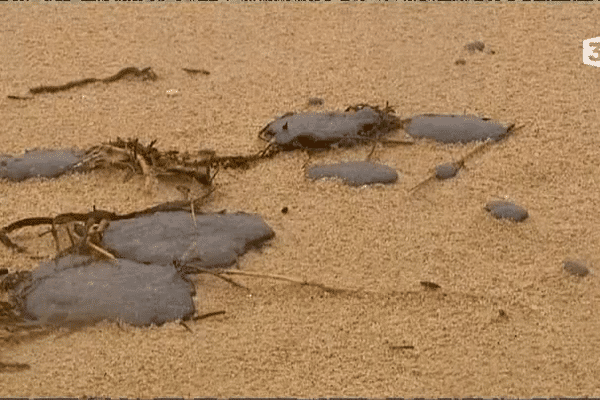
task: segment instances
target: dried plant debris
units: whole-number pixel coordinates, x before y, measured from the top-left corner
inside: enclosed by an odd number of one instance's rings
[[[16,271],[6,275],[0,280],[0,292],[8,292],[13,291],[17,288],[24,282],[26,282],[31,279],[31,271]]]
[[[396,170],[385,165],[364,161],[348,162],[326,165],[318,165],[310,167],[308,171],[307,176],[311,179],[329,178],[333,177],[340,178],[347,184],[351,186],[357,186],[368,185],[378,183],[388,184],[397,182],[398,176]]]
[[[20,181],[34,177],[55,178],[66,172],[73,171],[87,172],[94,169],[115,167],[127,169],[133,172],[140,172],[148,178],[152,175],[158,178],[173,176],[185,176],[205,185],[210,185],[212,180],[211,171],[211,165],[219,165],[219,160],[205,152],[199,152],[195,155],[174,151],[162,152],[153,147],[156,141],[152,141],[149,145],[143,145],[136,139],[125,140],[118,138],[105,144],[94,146],[85,151],[72,149],[50,150],[43,150],[37,149],[28,151],[21,157],[14,157],[6,155],[0,155],[0,177],[13,181]]]
[[[204,75],[210,75],[210,72],[204,69],[185,68],[181,68],[184,69],[182,70],[192,75],[199,75],[197,74]]]
[[[163,181],[195,181],[203,185],[210,186],[219,169],[234,168],[246,169],[263,159],[272,157],[280,151],[274,146],[269,146],[255,154],[244,156],[216,156],[214,151],[200,150],[194,153],[173,151],[161,151],[154,147],[157,141],[152,141],[146,146],[137,139],[118,139],[94,146],[85,151],[72,149],[50,150],[29,150],[21,158],[7,155],[0,155],[0,179],[4,178],[13,181],[20,181],[34,177],[54,178],[68,171],[88,172],[95,169],[110,168],[119,168],[128,170],[132,173],[140,173],[145,176],[147,187],[153,177]]]
[[[209,165],[200,165],[207,158],[203,155],[198,159],[191,161],[188,154],[182,155],[175,151],[167,152],[161,152],[152,146],[157,142],[153,141],[148,145],[143,145],[136,139],[123,140],[119,138],[115,141],[93,147],[86,152],[86,156],[82,164],[89,170],[100,168],[108,168],[112,167],[128,169],[134,173],[140,172],[145,176],[147,189],[149,188],[152,177],[167,179],[169,177],[179,177],[193,180],[205,185],[210,185],[212,181]]]
[[[4,373],[19,372],[28,370],[31,368],[29,364],[19,363],[8,363],[0,362],[0,373]]]
[[[22,157],[14,157],[6,155],[0,155],[0,179],[4,178],[13,181],[22,181],[33,177],[53,178],[57,177],[67,172],[78,169],[80,163],[84,158],[84,151],[66,149],[60,150],[49,150],[35,149],[26,151]]]
[[[563,263],[563,269],[571,275],[579,277],[583,277],[589,274],[590,272],[586,262],[579,260],[565,260]]]
[[[219,170],[228,168],[243,169],[249,168],[261,160],[273,157],[279,150],[274,146],[269,145],[262,150],[254,154],[237,156],[217,156],[213,150],[200,150],[194,153],[173,151],[162,152],[155,148],[156,140],[147,145],[140,143],[138,139],[130,139],[124,140],[118,137],[117,140],[93,147],[86,152],[85,165],[88,169],[103,168],[111,166],[133,170],[149,175],[153,175],[160,179],[168,179],[175,176],[184,176],[191,177],[204,185],[211,185],[214,178]]]
[[[335,145],[343,147],[350,147],[360,143],[371,142],[399,127],[399,119],[395,116],[391,107],[386,106],[383,110],[375,106],[363,105],[350,107],[343,112],[326,112],[288,113],[265,126],[259,133],[259,138],[274,144],[283,150],[304,149],[322,149],[329,148]]]
[[[190,263],[197,267],[208,268],[217,268],[228,267],[236,263],[237,258],[253,247],[259,248],[276,234],[259,215],[240,213],[229,214],[215,213],[195,215],[195,219],[187,212],[159,212],[153,214],[131,219],[112,222],[109,228],[105,230],[102,242],[103,247],[116,256],[144,263],[169,264],[176,260],[183,264]]]
[[[195,291],[194,285],[173,266],[134,262],[130,260],[100,261],[88,256],[68,255],[41,264],[33,273],[31,283],[20,293],[23,317],[34,324],[70,326],[92,324],[101,320],[119,320],[136,326],[159,325],[165,322],[178,319],[188,318],[195,313],[193,298]]]
[[[33,95],[48,93],[54,93],[69,90],[73,88],[80,87],[93,83],[101,82],[106,83],[111,83],[122,79],[131,78],[140,79],[144,81],[149,80],[154,81],[157,79],[157,75],[152,71],[151,67],[148,67],[141,69],[134,67],[128,67],[122,69],[116,74],[106,78],[87,78],[70,82],[60,85],[44,85],[29,89],[29,95],[21,96],[9,95],[8,98],[11,99],[24,100],[31,99]]]
[[[529,217],[528,213],[526,209],[513,203],[509,201],[499,200],[495,200],[487,203],[484,209],[488,211],[496,218],[501,219],[508,219],[520,222]]]
[[[428,138],[445,143],[465,143],[473,141],[481,141],[489,139],[497,141],[509,135],[514,126],[514,123],[507,126],[489,119],[470,115],[448,115],[424,114],[407,119],[402,121],[404,130],[410,135],[417,138]]]

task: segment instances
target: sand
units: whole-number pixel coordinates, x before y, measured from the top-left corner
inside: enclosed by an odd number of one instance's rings
[[[600,140],[597,135],[598,69],[582,65],[582,41],[598,35],[598,6],[543,5],[266,5],[238,6],[182,4],[64,6],[52,4],[10,4],[0,14],[2,35],[0,81],[0,153],[21,154],[26,148],[89,147],[120,136],[153,141],[163,150],[215,149],[219,154],[248,154],[264,148],[257,132],[278,114],[306,110],[309,97],[324,98],[323,109],[340,110],[355,103],[391,104],[403,118],[422,113],[476,114],[525,127],[470,160],[454,179],[430,182],[413,194],[407,191],[433,172],[435,165],[459,159],[476,145],[438,144],[425,140],[413,146],[377,147],[372,159],[396,169],[401,175],[396,185],[357,189],[335,182],[307,181],[303,168],[308,156],[300,151],[279,155],[248,170],[223,170],[216,179],[218,188],[206,210],[242,211],[261,214],[277,234],[269,247],[240,259],[240,270],[305,279],[349,291],[333,292],[283,281],[235,276],[250,292],[205,274],[195,278],[199,314],[222,310],[226,313],[189,323],[190,332],[175,322],[158,327],[134,328],[107,322],[75,331],[59,330],[15,344],[2,343],[0,362],[29,364],[30,368],[0,374],[0,396],[319,396],[600,396],[600,332],[597,319],[600,298],[598,275],[574,278],[561,269],[564,259],[584,259],[593,264],[599,259],[600,219],[597,196]],[[182,196],[174,188],[145,194],[142,176],[124,182],[125,171],[100,171],[45,180],[0,184],[0,226],[28,217],[90,211],[93,206],[125,214]],[[158,81],[99,83],[24,101],[6,98],[40,85],[55,85],[89,77],[107,78],[126,66],[153,67]],[[31,250],[21,255],[0,246],[0,268],[31,270],[54,253],[52,240],[30,227],[10,236]],[[528,210],[530,218],[520,223],[496,220],[482,207],[497,198],[514,201]],[[363,161],[371,150],[369,145],[312,155],[310,163]],[[481,39],[495,54],[465,51],[464,44]],[[211,75],[185,73],[182,68],[206,69]],[[435,282],[442,288],[431,291],[419,281]]]

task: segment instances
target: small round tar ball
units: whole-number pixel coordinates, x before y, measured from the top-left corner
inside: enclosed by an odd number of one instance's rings
[[[284,206],[281,210],[281,211],[283,214],[287,214],[289,210],[287,206],[285,208]]]
[[[567,260],[563,262],[563,269],[573,276],[583,277],[589,274],[589,270],[584,262],[575,260]]]
[[[443,180],[451,178],[455,176],[459,172],[460,166],[456,163],[450,162],[448,163],[440,164],[435,167],[435,177],[438,179]]]
[[[316,97],[312,97],[308,99],[308,105],[313,106],[320,106],[324,104],[324,99]]]
[[[491,213],[495,218],[502,219],[511,219],[518,222],[522,221],[528,218],[528,214],[527,210],[513,203],[506,201],[490,201],[484,208]]]
[[[480,41],[476,41],[466,44],[464,47],[466,50],[472,53],[478,51],[482,52],[484,50],[485,46],[484,42]]]

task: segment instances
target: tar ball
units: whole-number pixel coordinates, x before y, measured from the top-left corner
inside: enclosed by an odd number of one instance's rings
[[[589,274],[589,270],[585,262],[577,260],[565,260],[563,263],[563,269],[571,275],[579,277],[583,277]]]
[[[520,222],[528,218],[528,213],[526,209],[513,203],[508,201],[503,201],[497,200],[495,201],[491,201],[485,205],[485,209],[491,213],[495,218],[502,219],[508,219]]]

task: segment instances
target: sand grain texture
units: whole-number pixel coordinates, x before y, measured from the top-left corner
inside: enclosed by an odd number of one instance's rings
[[[440,144],[425,140],[411,146],[377,146],[371,160],[393,167],[403,178],[387,187],[353,188],[339,183],[307,181],[303,169],[308,156],[298,151],[278,155],[247,170],[222,170],[216,178],[218,188],[206,210],[259,213],[277,234],[265,251],[248,253],[239,260],[242,271],[292,276],[354,291],[334,293],[281,281],[235,276],[251,293],[208,275],[195,276],[198,313],[223,310],[227,313],[188,324],[192,332],[173,322],[154,328],[121,327],[106,323],[68,333],[61,330],[18,344],[0,343],[1,365],[29,365],[0,372],[0,396],[77,396],[102,394],[127,397],[190,396],[505,396],[600,396],[599,282],[596,276],[572,277],[562,271],[563,259],[597,260],[600,235],[597,190],[600,183],[597,69],[581,64],[582,41],[597,35],[600,7],[560,5],[357,5],[224,7],[220,5],[176,4],[109,4],[69,7],[53,4],[9,4],[0,14],[2,68],[0,72],[1,154],[22,154],[26,148],[86,148],[117,137],[137,137],[145,143],[158,138],[157,148],[181,150],[212,149],[223,155],[252,154],[266,145],[256,135],[273,118],[291,110],[305,111],[310,97],[323,98],[326,110],[341,110],[356,103],[393,104],[402,118],[426,113],[483,115],[525,127],[468,161],[455,179],[428,184],[412,197],[406,194],[441,162],[459,159],[476,145]],[[66,175],[50,181],[0,182],[0,227],[22,218],[103,209],[123,214],[181,197],[175,189],[145,191],[141,175],[124,182],[126,171],[98,171],[87,174]],[[118,81],[109,85],[93,83],[64,92],[35,95],[32,100],[12,100],[5,97],[42,85],[56,85],[85,78],[111,76],[125,66],[153,67],[157,81]],[[28,256],[48,257],[54,253],[52,240],[31,227],[10,234],[32,252],[18,255],[0,246],[0,266],[25,271],[39,264]],[[482,207],[490,198],[506,197],[526,205],[533,217],[519,224],[497,222]],[[371,145],[310,155],[310,164],[364,161]],[[466,53],[465,43],[481,40],[496,53]],[[435,282],[441,289],[425,290],[420,281]],[[210,74],[188,74],[182,68],[207,70]],[[454,64],[458,57],[465,57],[465,65]],[[406,137],[401,131],[389,139]]]

